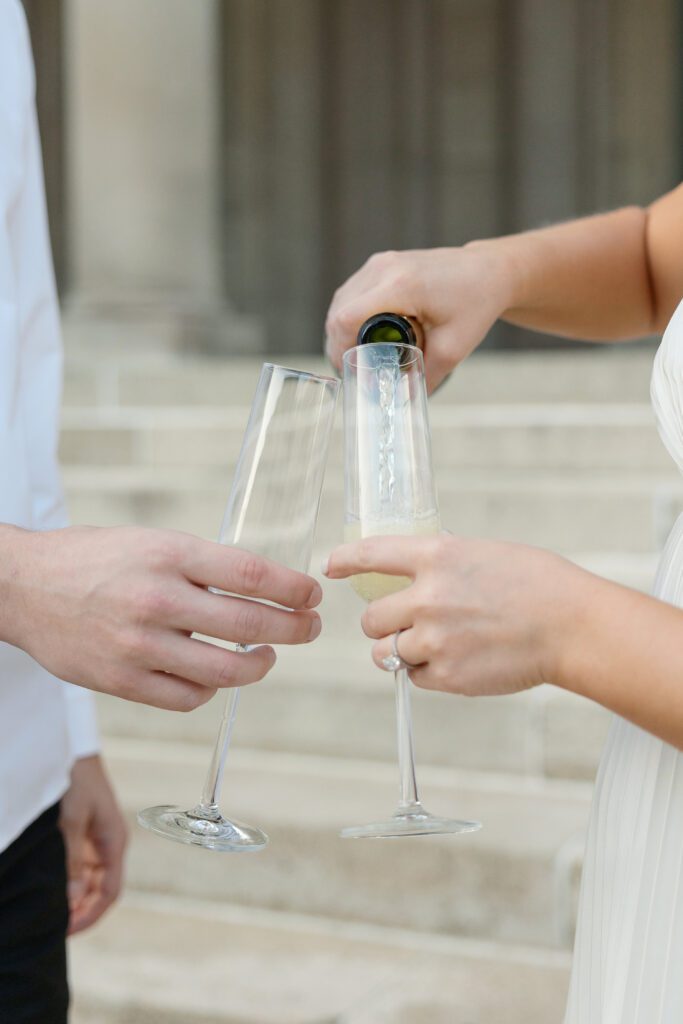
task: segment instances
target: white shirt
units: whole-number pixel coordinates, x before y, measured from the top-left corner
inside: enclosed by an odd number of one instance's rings
[[[17,0],[0,0],[0,521],[35,530],[58,528],[67,524],[57,462],[57,451],[62,357],[58,310],[48,236],[41,158],[34,99],[34,75],[28,32],[22,6]],[[72,761],[96,752],[98,745],[92,694],[55,678],[20,650],[0,642],[0,851],[10,844],[41,812],[58,800],[67,788]]]

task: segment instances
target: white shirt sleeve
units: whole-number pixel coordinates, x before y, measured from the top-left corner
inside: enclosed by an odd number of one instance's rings
[[[26,83],[25,108],[24,164],[21,187],[12,211],[10,227],[16,270],[22,376],[25,384],[21,391],[32,505],[32,525],[37,531],[65,527],[68,521],[58,463],[59,412],[61,403],[62,345],[59,312],[51,253],[44,188],[42,159],[35,103],[35,86],[29,49],[26,65],[32,75]],[[72,755],[75,760],[96,753],[99,747],[94,698],[92,692],[59,680],[66,704],[69,736]],[[24,45],[30,46],[24,21]]]
[[[91,691],[69,683],[62,683],[67,709],[67,721],[70,747],[73,761],[99,753],[100,743],[96,715],[94,696]]]

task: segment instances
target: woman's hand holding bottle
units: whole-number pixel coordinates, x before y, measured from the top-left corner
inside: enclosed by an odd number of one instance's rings
[[[421,323],[425,337],[425,368],[428,391],[432,391],[483,339],[493,324],[511,304],[514,274],[507,246],[484,242],[456,248],[377,253],[335,293],[326,321],[327,351],[333,364],[339,369],[344,351],[355,345],[360,325],[372,315],[387,310],[413,317]]]
[[[641,336],[664,327],[681,297],[681,271],[662,273],[661,265],[679,267],[670,254],[678,251],[683,211],[683,186],[646,210],[632,207],[510,236],[471,242],[461,247],[379,253],[371,257],[334,295],[326,321],[327,351],[332,363],[339,369],[344,351],[355,345],[358,329],[369,316],[386,310],[414,317],[423,326],[427,387],[430,392],[479,345],[497,319],[549,334],[595,341],[614,341]]]

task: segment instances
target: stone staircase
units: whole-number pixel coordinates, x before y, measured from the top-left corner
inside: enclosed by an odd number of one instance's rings
[[[476,835],[385,843],[347,843],[336,838],[340,827],[388,813],[395,799],[393,695],[389,680],[372,667],[358,621],[362,605],[345,584],[325,584],[324,633],[312,649],[283,649],[269,679],[244,691],[222,799],[227,810],[266,829],[272,844],[259,857],[222,857],[161,841],[134,826],[135,810],[152,803],[192,804],[198,795],[219,713],[217,700],[187,717],[102,698],[100,712],[108,759],[132,828],[127,899],[98,928],[71,944],[76,1024],[200,1024],[481,1024],[496,1020],[542,1024],[561,1020],[591,783],[608,720],[603,710],[547,687],[509,698],[476,701],[416,692],[414,702],[418,769],[425,805],[438,812],[482,819],[485,827]],[[465,365],[431,403],[434,453],[444,523],[455,531],[546,544],[613,578],[644,589],[650,585],[658,548],[683,498],[679,476],[658,441],[647,399],[651,349],[601,349],[582,352],[482,354]],[[62,447],[72,520],[102,524],[127,522],[180,528],[213,537],[219,524],[258,371],[257,361],[222,361],[162,354],[89,352],[79,346],[68,358]],[[316,546],[319,557],[340,539],[342,515],[340,430],[336,430]],[[321,370],[321,361],[286,357],[285,363]]]

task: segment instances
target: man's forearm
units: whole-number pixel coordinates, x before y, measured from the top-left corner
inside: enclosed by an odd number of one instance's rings
[[[470,243],[472,247],[494,248],[503,264],[509,287],[510,304],[502,318],[517,325],[553,334],[587,340],[614,341],[646,335],[656,329],[656,312],[647,245],[648,212],[635,206],[616,211],[499,239]]]
[[[586,573],[581,573],[581,578],[569,602],[572,610],[564,634],[558,641],[562,651],[554,681],[567,689],[592,699],[678,748],[683,749],[683,610],[661,601]]]

